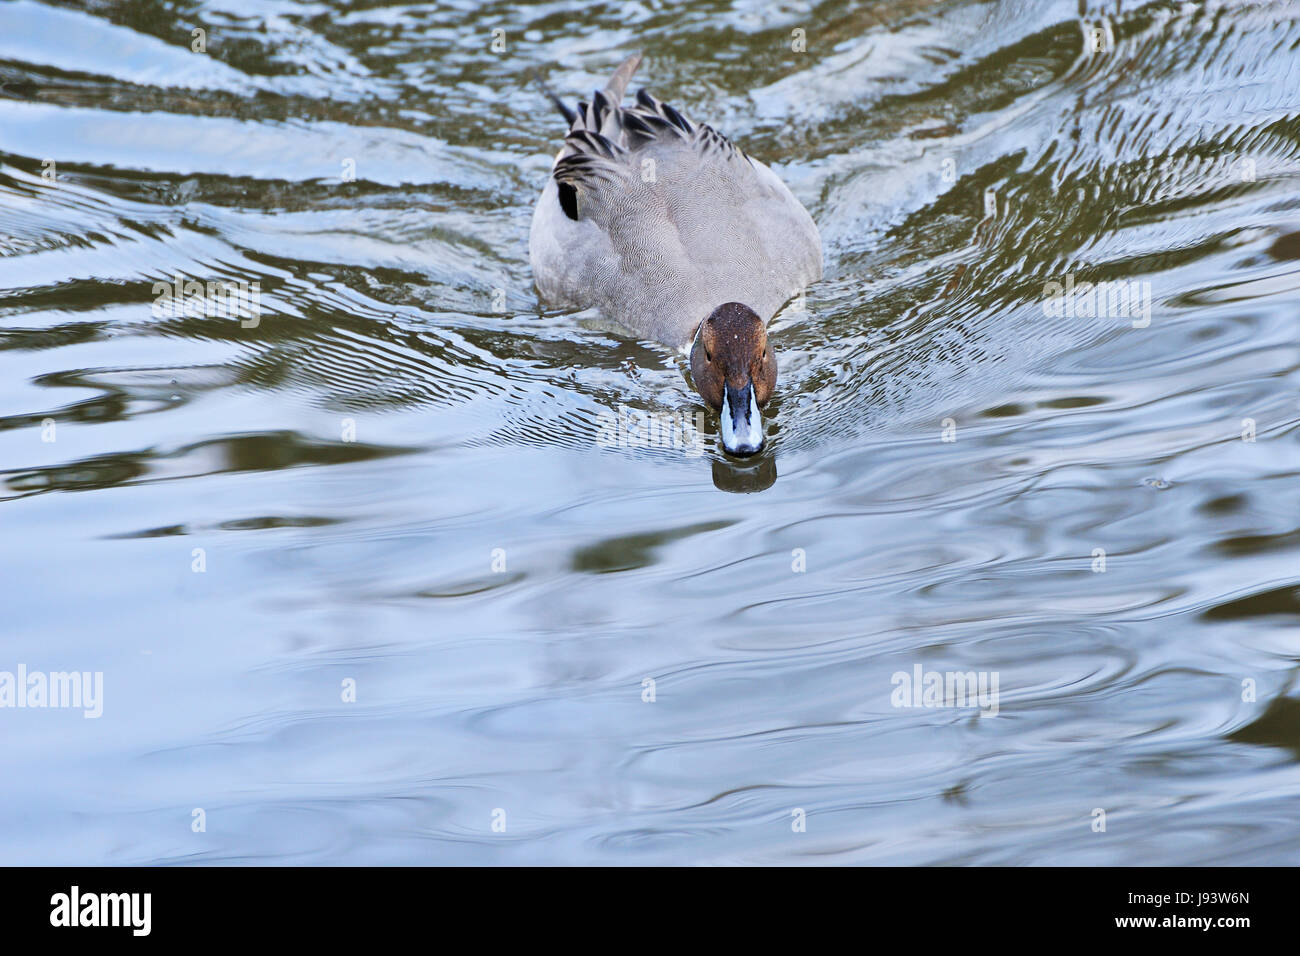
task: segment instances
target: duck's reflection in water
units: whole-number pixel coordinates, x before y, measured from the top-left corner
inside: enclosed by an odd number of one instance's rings
[[[715,459],[712,463],[712,473],[714,485],[721,491],[746,494],[764,491],[772,486],[777,478],[776,455],[770,448],[755,456],[743,459],[733,458]]]

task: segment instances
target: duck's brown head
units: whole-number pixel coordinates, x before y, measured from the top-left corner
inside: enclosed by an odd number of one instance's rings
[[[702,322],[696,333],[690,355],[692,376],[697,391],[708,404],[720,412],[723,444],[727,452],[741,456],[756,454],[763,446],[764,438],[760,408],[766,405],[774,392],[777,376],[775,355],[768,344],[765,324],[755,312],[743,304],[730,302],[718,307]]]

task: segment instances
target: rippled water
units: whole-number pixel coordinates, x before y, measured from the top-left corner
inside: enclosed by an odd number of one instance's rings
[[[847,2],[361,3],[242,0],[63,3],[0,2],[0,481],[2,670],[103,672],[102,717],[54,709],[1,709],[0,862],[13,863],[285,862],[290,863],[1286,863],[1300,848],[1300,2]],[[588,94],[633,49],[647,56],[637,81],[777,168],[821,225],[827,278],[773,325],[782,373],[766,458],[741,468],[721,455],[711,414],[699,449],[606,446],[605,416],[697,411],[678,356],[574,316],[539,312],[526,256],[527,227],[562,127],[530,79],[536,69],[569,100]],[[261,320],[155,313],[154,283],[174,278],[260,282]],[[997,716],[970,706],[895,706],[896,673],[996,677]],[[1069,282],[1130,282],[1148,314],[1052,314],[1045,286]]]

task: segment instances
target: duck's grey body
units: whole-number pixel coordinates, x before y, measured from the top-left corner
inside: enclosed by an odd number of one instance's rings
[[[636,334],[676,347],[688,343],[701,321],[723,302],[740,302],[750,307],[765,321],[822,274],[821,240],[807,211],[768,167],[748,156],[707,125],[693,123],[641,90],[633,107],[620,107],[622,96],[641,57],[627,59],[589,106],[581,103],[535,211],[530,234],[530,259],[542,301],[556,307],[595,308],[604,316]]]

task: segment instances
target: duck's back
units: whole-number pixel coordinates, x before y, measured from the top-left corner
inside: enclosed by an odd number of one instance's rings
[[[821,276],[821,241],[811,217],[774,173],[704,124],[695,124],[642,91],[633,107],[621,109],[615,100],[636,62],[631,59],[590,106],[582,103],[535,211],[530,238],[530,255],[539,292],[548,305],[595,309],[636,334],[675,346],[686,344],[698,323],[718,305],[740,301],[768,320],[786,301]]]

